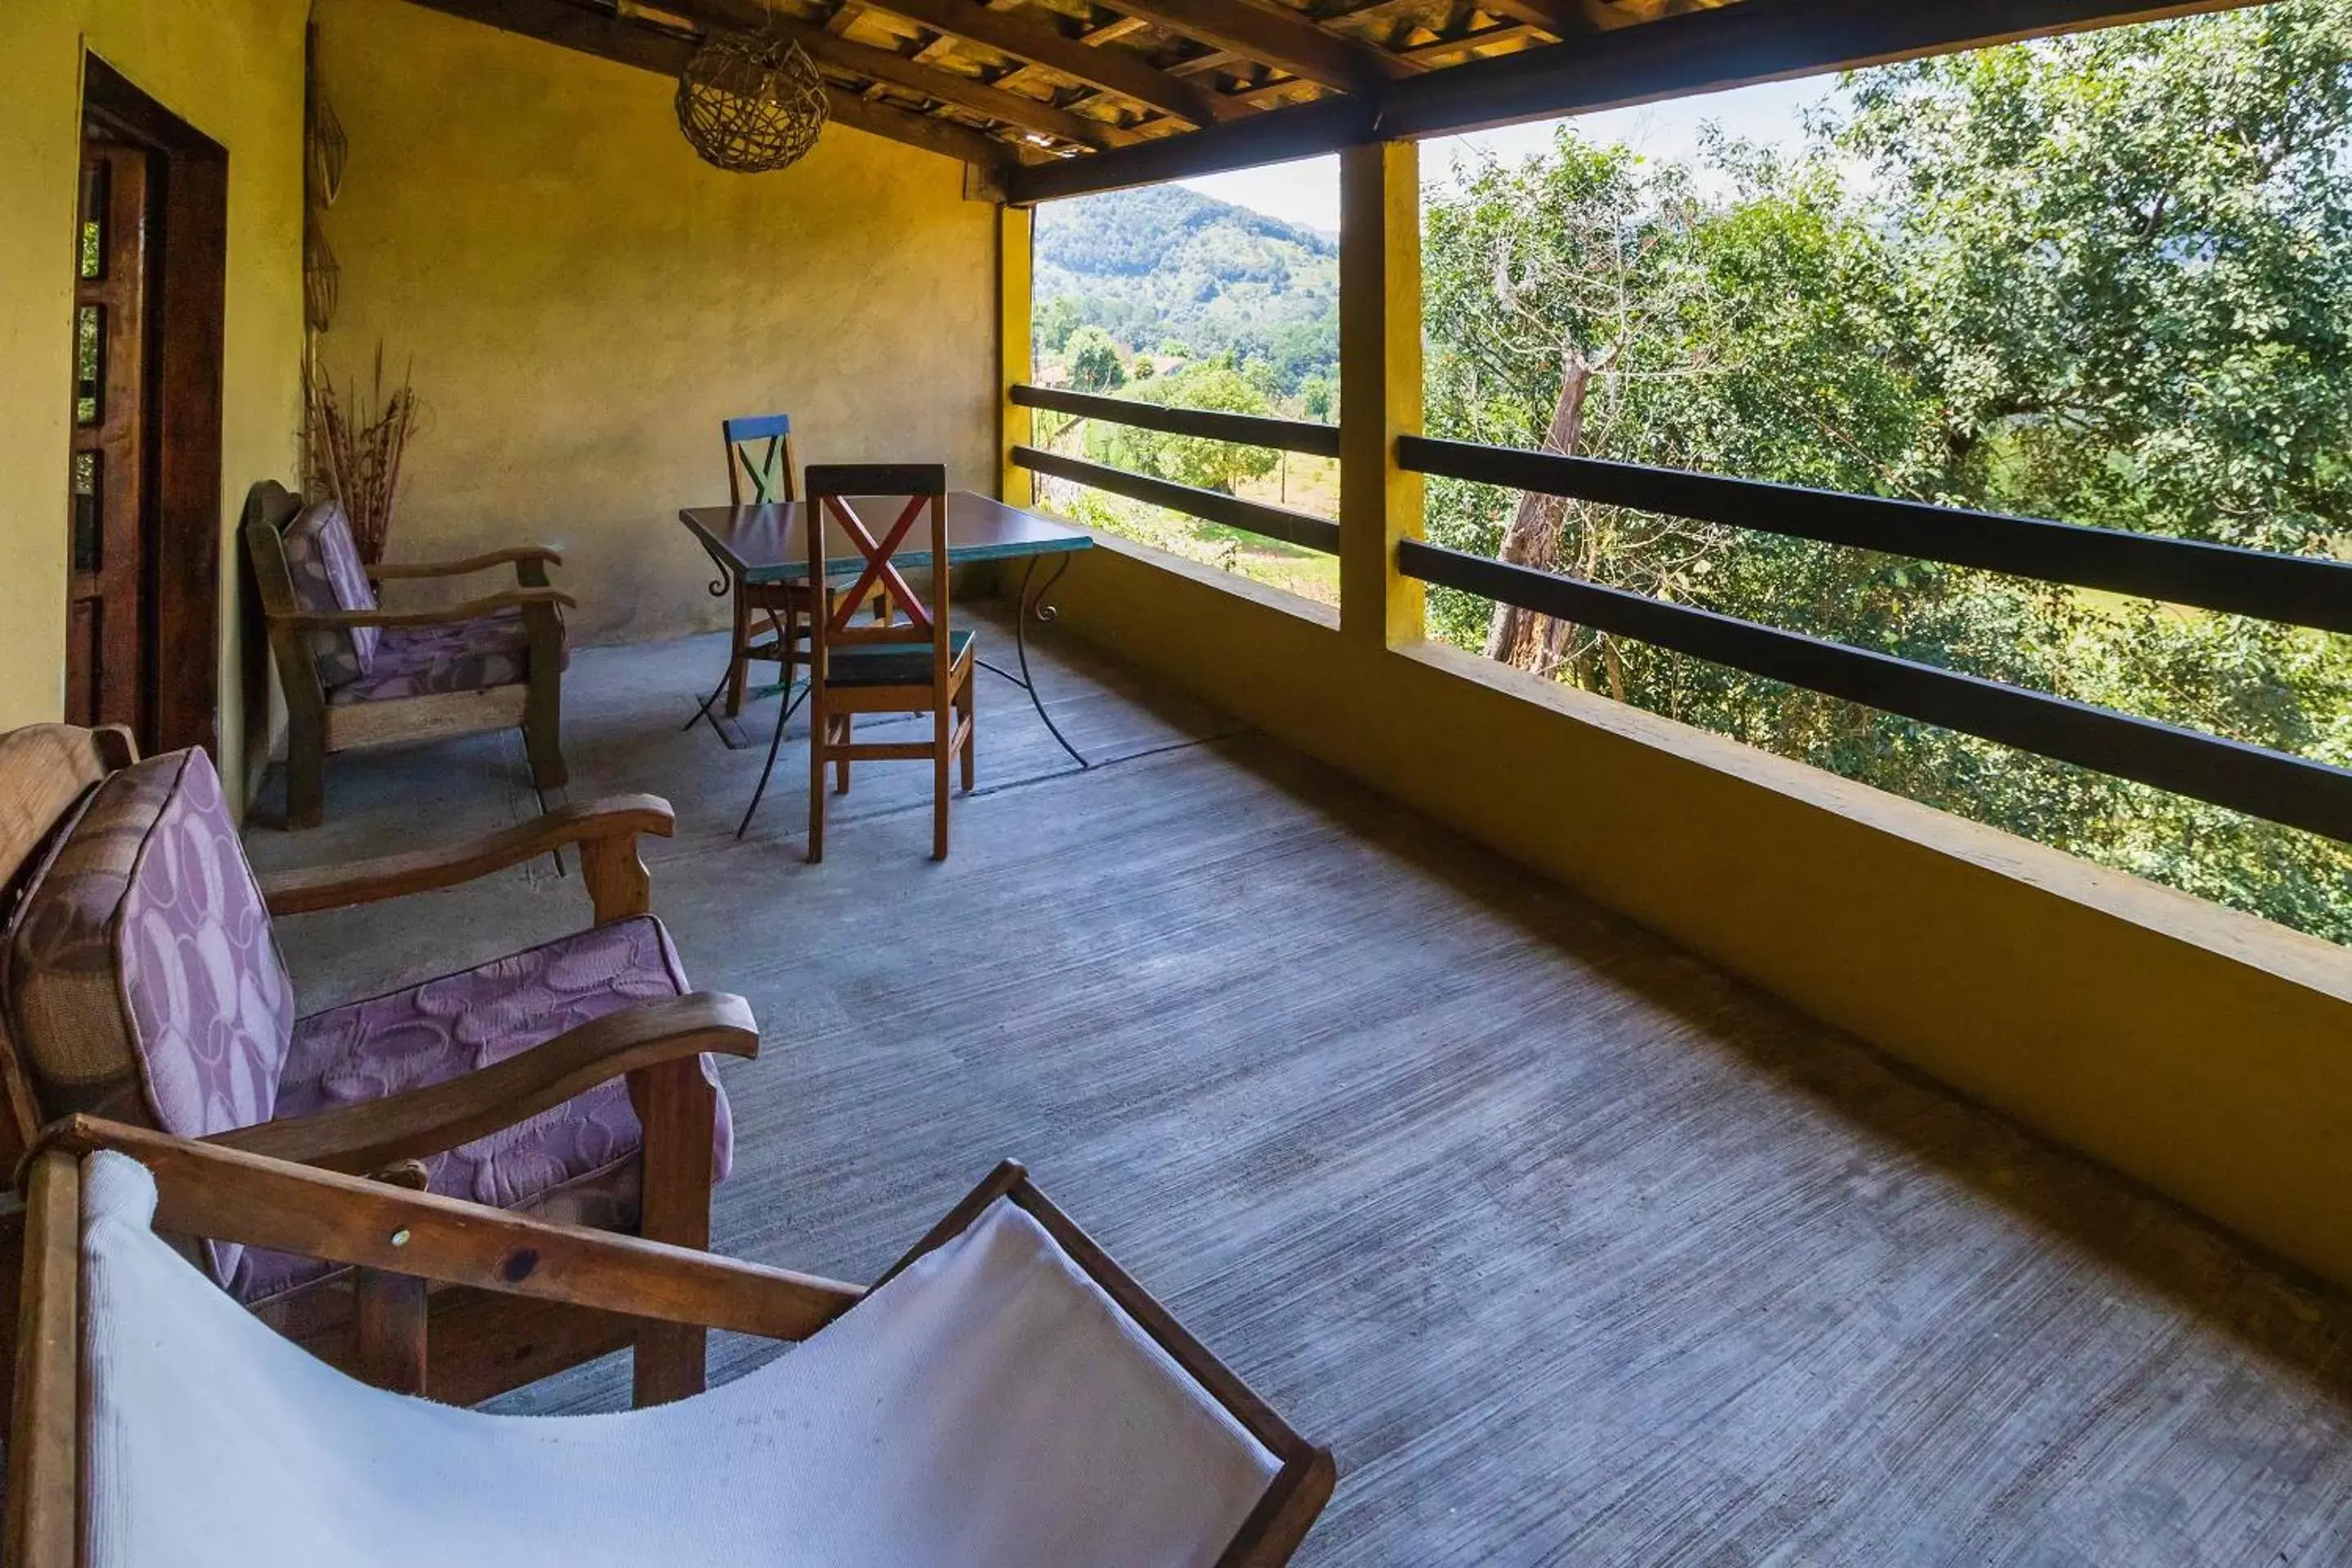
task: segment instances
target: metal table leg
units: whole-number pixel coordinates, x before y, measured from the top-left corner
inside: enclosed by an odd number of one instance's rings
[[[778,717],[759,784],[752,798],[739,826],[736,836],[739,840],[744,837],[754,817],[770,782],[788,721],[810,690],[807,681],[787,683],[793,689],[787,700],[780,701]]]
[[[732,749],[734,744],[711,712],[711,708],[726,687],[733,668],[733,651],[730,646],[730,656],[718,683],[698,707],[682,729],[682,732],[690,732],[698,722],[709,720],[721,741]],[[707,592],[714,598],[726,598],[735,590],[730,574],[722,570],[722,575],[707,584]]]
[[[1058,612],[1048,601],[1053,589],[1069,563],[1071,555],[1061,553],[1053,571],[1043,584],[1033,587],[1042,556],[1031,555],[1021,589],[1014,626],[1016,653],[1020,672],[1017,676],[997,665],[976,658],[975,663],[1026,691],[1039,718],[1059,745],[1083,768],[1091,768],[1091,763],[1064,735],[1046,710],[1031,672],[1026,651],[1026,627],[1033,616],[1041,626],[1056,620]]]
[[[732,657],[711,692],[701,701],[682,730],[689,732],[698,722],[708,721],[721,742],[730,750],[740,750],[751,743],[731,718],[725,724],[713,708],[729,684],[733,666]],[[747,686],[746,698],[757,701],[772,695],[790,696],[795,683],[788,679],[776,684]],[[784,634],[772,607],[764,610],[770,631],[781,648]],[[709,584],[713,596],[723,596],[729,585],[723,579]],[[728,724],[735,724],[734,732],[730,733]],[[782,666],[789,673],[789,664]]]

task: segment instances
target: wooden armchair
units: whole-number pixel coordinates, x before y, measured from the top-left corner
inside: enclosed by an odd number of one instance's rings
[[[255,881],[207,758],[197,749],[137,761],[128,732],[44,725],[0,735],[0,1152],[13,1160],[47,1121],[81,1110],[251,1152],[697,1247],[707,1245],[709,1191],[731,1156],[731,1122],[709,1057],[757,1053],[757,1027],[740,998],[691,990],[650,901],[637,837],[671,832],[667,804],[644,795],[568,807],[465,844]],[[279,1330],[339,1364],[359,1367],[372,1315],[430,1312],[437,1355],[422,1385],[439,1399],[469,1404],[592,1357],[634,1345],[640,1399],[671,1398],[701,1387],[704,1350],[698,1331],[457,1289],[402,1299],[366,1279],[285,1254],[209,1241],[201,1259],[216,1282]],[[299,1016],[270,931],[270,919],[452,886],[564,847],[576,845],[594,921],[587,930],[460,973]]]
[[[287,825],[295,828],[317,826],[323,812],[324,759],[330,753],[369,745],[520,727],[535,787],[543,792],[567,781],[560,743],[561,675],[569,658],[561,612],[577,602],[549,584],[548,567],[562,563],[559,552],[539,545],[513,547],[455,562],[362,566],[340,506],[331,501],[306,506],[281,484],[264,480],[248,493],[243,526],[288,710]],[[377,583],[467,575],[511,567],[515,586],[438,610],[386,612],[373,592]]]
[[[27,1164],[24,1361],[8,1442],[6,1562],[23,1568],[135,1568],[167,1560],[194,1568],[404,1568],[417,1562],[690,1563],[701,1567],[1268,1568],[1288,1561],[1331,1494],[1335,1466],[1215,1358],[1010,1163],[999,1167],[871,1288],[551,1224],[80,1117],[47,1130]],[[310,1253],[386,1279],[431,1279],[553,1303],[805,1343],[725,1387],[659,1411],[518,1421],[398,1399],[427,1356],[425,1326],[414,1313],[388,1313],[367,1327],[379,1386],[365,1387],[310,1363],[216,1300],[157,1231]]]

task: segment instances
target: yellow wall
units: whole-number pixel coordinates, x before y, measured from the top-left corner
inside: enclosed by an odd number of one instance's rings
[[[228,149],[228,248],[225,317],[222,564],[224,646],[191,654],[220,660],[222,772],[235,790],[243,754],[234,526],[246,488],[258,477],[290,477],[299,411],[301,144],[304,0],[0,0],[0,730],[62,715],[72,267],[83,48],[96,53],[164,107]]]
[[[410,363],[428,417],[413,450],[390,558],[443,558],[529,537],[561,545],[568,556],[558,581],[583,602],[571,625],[579,640],[632,640],[720,624],[724,607],[705,594],[709,563],[674,520],[678,506],[726,500],[719,419],[782,409],[793,416],[802,461],[944,459],[953,485],[994,488],[995,209],[963,198],[961,163],[838,126],[791,170],[745,177],[700,163],[679,134],[664,79],[391,0],[322,0],[320,73],[351,143],[347,177],[326,229],[341,266],[341,306],[324,356],[339,379],[367,365],[380,339],[394,367]]]
[[[1436,645],[1388,648],[1340,632],[1330,612],[1138,546],[1106,539],[1070,571],[1057,596],[1066,626],[1529,867],[1566,882],[1974,1096],[2147,1182],[2342,1283],[2352,1284],[2352,1236],[2342,1197],[2352,1186],[2352,952],[1730,742]]]

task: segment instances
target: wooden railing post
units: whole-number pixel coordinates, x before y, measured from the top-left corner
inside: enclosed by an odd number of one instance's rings
[[[1030,409],[1012,403],[1009,389],[1030,379],[1032,365],[1032,212],[1025,207],[999,206],[997,271],[1000,295],[999,376],[1000,498],[1009,505],[1026,506],[1034,500],[1030,473],[1013,460],[1013,451],[1032,442],[1033,416]]]
[[[1424,633],[1423,584],[1398,570],[1396,543],[1423,535],[1422,477],[1398,466],[1396,437],[1421,432],[1423,396],[1422,297],[1417,144],[1400,141],[1349,147],[1341,153],[1340,324],[1341,618],[1343,634],[1384,647],[1418,642]]]

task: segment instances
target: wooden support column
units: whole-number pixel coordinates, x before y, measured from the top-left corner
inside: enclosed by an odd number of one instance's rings
[[[1355,145],[1342,150],[1340,268],[1341,494],[1340,541],[1342,633],[1384,647],[1420,641],[1424,632],[1422,584],[1399,574],[1396,542],[1423,536],[1422,476],[1400,468],[1395,453],[1398,436],[1421,433],[1423,403],[1422,294],[1417,143],[1400,142]]]
[[[1009,505],[1026,506],[1034,500],[1030,472],[1011,461],[1013,447],[1032,441],[1033,411],[1011,403],[1010,387],[1030,379],[1032,365],[1032,211],[1026,207],[999,206],[997,271],[1000,295],[999,374],[1000,498]]]

